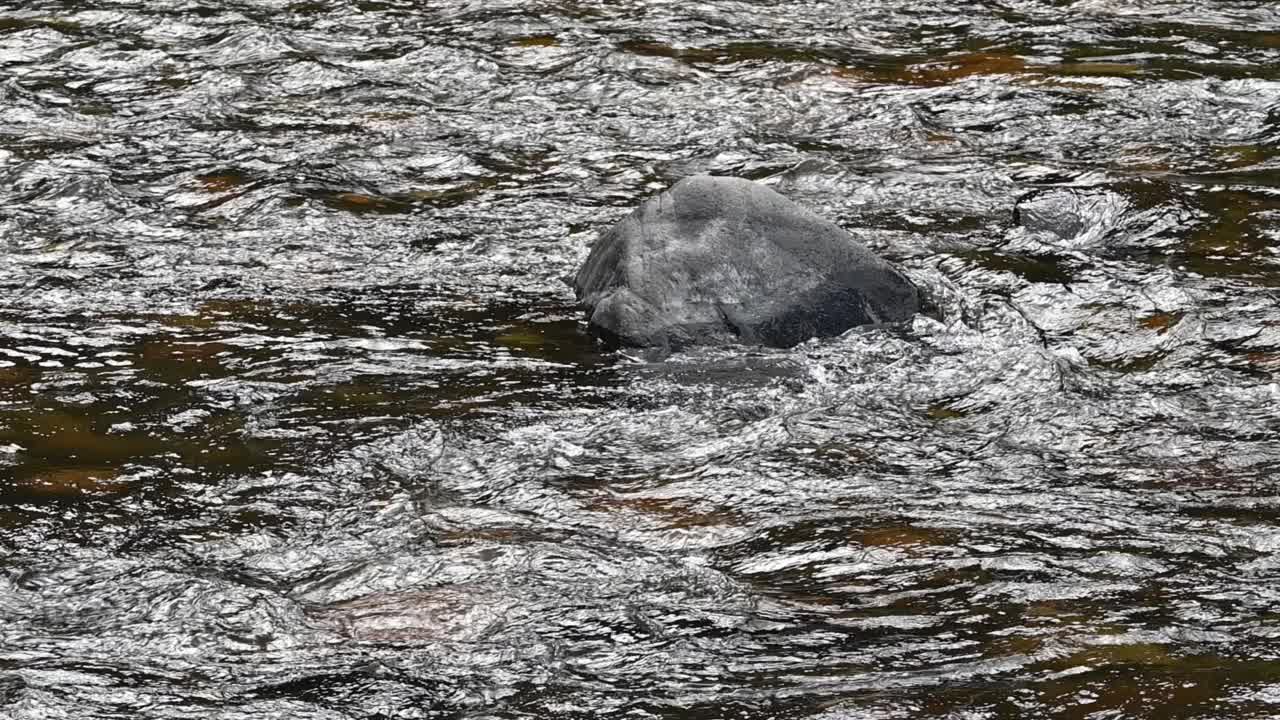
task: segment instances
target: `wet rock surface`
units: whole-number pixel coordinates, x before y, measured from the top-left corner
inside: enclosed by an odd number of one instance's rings
[[[635,212],[601,235],[573,282],[580,302],[586,307],[591,328],[607,340],[624,345],[680,349],[691,345],[731,343],[789,347],[809,338],[833,336],[857,325],[905,321],[920,308],[916,289],[905,277],[838,227],[790,201],[763,185],[739,178],[696,176],[684,179],[662,193],[645,201]]]

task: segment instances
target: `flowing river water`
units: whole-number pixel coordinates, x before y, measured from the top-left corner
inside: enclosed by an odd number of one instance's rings
[[[0,718],[42,718],[1275,718],[1280,709],[1280,6],[1245,0],[728,1],[0,0]],[[904,268],[936,305],[904,328],[862,329],[788,350],[702,349],[662,358],[599,348],[586,334],[567,283],[597,234],[655,191],[695,172],[753,177],[831,219]]]

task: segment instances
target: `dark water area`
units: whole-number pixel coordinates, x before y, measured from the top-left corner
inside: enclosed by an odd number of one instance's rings
[[[10,718],[1272,718],[1280,714],[1280,9],[1270,2],[1110,1],[854,2],[61,2],[0,0],[0,716]],[[865,329],[787,350],[703,349],[659,359],[601,349],[586,335],[566,282],[598,233],[655,191],[695,172],[753,177],[833,220],[906,270],[938,307],[904,327]]]

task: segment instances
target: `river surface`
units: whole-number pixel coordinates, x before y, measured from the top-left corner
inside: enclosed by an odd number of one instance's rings
[[[963,2],[546,2],[0,0],[0,718],[42,718],[700,718],[1277,718],[1280,705],[1280,5],[1249,1],[990,0]],[[754,178],[831,219],[904,268],[936,306],[902,328],[861,329],[787,350],[705,349],[661,357],[601,349],[586,334],[567,282],[597,234],[654,192],[693,172]]]

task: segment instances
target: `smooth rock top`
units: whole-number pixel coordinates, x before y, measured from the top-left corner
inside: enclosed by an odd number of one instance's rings
[[[894,268],[835,225],[760,184],[739,178],[692,176],[644,202],[636,211],[602,234],[573,281],[578,298],[588,312],[591,330],[611,342],[632,346],[677,348],[697,344],[741,343],[788,347],[812,337],[830,337],[858,325],[908,320],[920,307],[916,288]]]

